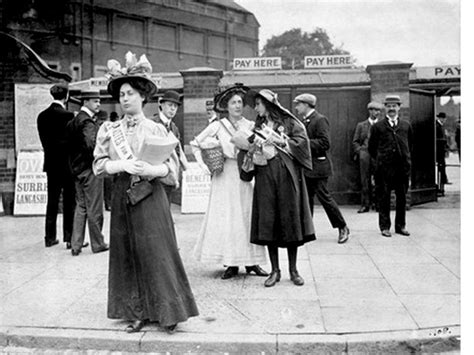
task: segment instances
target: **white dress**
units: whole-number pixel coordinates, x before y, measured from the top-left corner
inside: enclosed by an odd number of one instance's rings
[[[196,140],[201,143],[210,137],[217,137],[221,144],[226,158],[223,173],[212,177],[210,194],[207,211],[199,233],[197,242],[194,251],[195,258],[200,262],[220,263],[226,266],[266,264],[266,252],[265,247],[250,243],[250,234],[253,188],[253,184],[240,180],[236,157],[238,150],[230,141],[231,135],[218,120],[208,126],[190,143],[194,151],[199,149]],[[233,127],[227,119],[223,120],[230,131],[242,129],[252,129],[254,123],[242,117]]]

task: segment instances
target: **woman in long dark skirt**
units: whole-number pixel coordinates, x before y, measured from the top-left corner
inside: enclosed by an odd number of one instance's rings
[[[279,265],[278,248],[286,248],[288,253],[290,279],[295,285],[302,286],[304,281],[297,271],[297,248],[307,242],[315,240],[314,228],[309,207],[309,201],[303,176],[303,169],[311,169],[311,160],[309,142],[305,129],[301,122],[287,110],[281,106],[277,99],[277,95],[269,90],[265,89],[258,92],[253,98],[258,116],[254,127],[255,134],[252,160],[255,166],[253,173],[255,180],[251,229],[251,243],[267,246],[272,267],[272,272],[263,285],[270,287],[280,280],[281,276]]]
[[[114,187],[111,217],[108,302],[108,317],[112,319],[123,319],[133,321],[126,329],[127,332],[137,332],[148,322],[157,322],[169,332],[174,332],[177,324],[199,314],[178,250],[173,222],[166,194],[163,185],[173,185],[177,183],[177,159],[175,153],[163,164],[153,165],[136,158],[145,138],[149,135],[167,137],[167,130],[143,115],[143,104],[157,92],[156,85],[150,80],[151,66],[143,55],[139,62],[128,60],[129,66],[125,75],[116,68],[118,63],[114,61],[111,69],[112,79],[108,85],[108,92],[119,101],[124,114],[120,121],[103,123],[98,133],[93,166],[96,175],[114,175]],[[131,190],[137,201],[128,197],[127,190]]]

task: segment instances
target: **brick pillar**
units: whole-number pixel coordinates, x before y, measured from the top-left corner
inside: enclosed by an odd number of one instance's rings
[[[383,63],[367,66],[366,70],[370,76],[371,82],[371,100],[383,103],[386,95],[399,95],[401,99],[402,103],[399,114],[402,119],[410,121],[410,110],[409,87],[409,74],[412,63],[393,62],[395,63]],[[411,192],[408,190],[407,197],[407,210],[411,205]],[[391,208],[395,209],[395,199],[394,192],[392,192],[391,203]],[[381,114],[385,115],[384,110]]]
[[[383,63],[367,66],[366,70],[369,74],[371,81],[371,99],[380,103],[383,103],[385,96],[391,94],[400,96],[402,103],[400,114],[400,118],[410,121],[409,90],[409,74],[412,63],[393,62],[395,63]]]
[[[218,91],[219,82],[223,75],[223,71],[210,68],[191,68],[180,72],[183,78],[183,92],[184,96],[183,103],[183,111],[184,115],[183,124],[183,136],[184,148],[187,156],[190,157],[189,142],[207,126],[208,122],[205,109],[205,104],[206,100],[212,100]]]

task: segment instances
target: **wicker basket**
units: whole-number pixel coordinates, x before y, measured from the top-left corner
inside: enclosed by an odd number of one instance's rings
[[[221,145],[211,148],[201,148],[201,154],[203,161],[206,165],[211,173],[211,175],[219,175],[223,171],[224,167],[224,155],[223,150]]]

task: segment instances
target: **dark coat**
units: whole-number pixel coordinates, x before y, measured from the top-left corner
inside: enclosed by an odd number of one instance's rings
[[[411,154],[413,143],[413,135],[410,123],[399,118],[397,126],[392,128],[389,123],[387,118],[379,121],[372,126],[368,145],[369,153],[376,161],[376,170],[381,178],[389,178],[397,176],[401,172],[409,179],[411,168]]]
[[[353,145],[354,155],[359,156],[360,151],[368,151],[368,143],[370,132],[371,125],[368,119],[365,120],[357,124],[352,143]]]
[[[37,119],[37,124],[40,140],[43,147],[44,155],[44,164],[43,171],[48,172],[63,171],[69,168],[68,156],[67,129],[68,122],[74,118],[74,114],[66,110],[60,105],[56,103],[52,103],[48,108],[40,113]]]
[[[304,120],[309,140],[312,159],[312,170],[305,171],[305,176],[312,178],[327,178],[332,175],[332,166],[328,155],[328,151],[330,148],[330,127],[328,118],[321,114],[315,110],[311,115]]]
[[[87,113],[81,110],[76,116],[75,118],[68,123],[69,149],[70,153],[69,157],[71,169],[74,176],[78,175],[82,172],[88,169],[92,169],[93,155],[97,136],[98,126],[93,118]]]
[[[448,146],[447,139],[443,125],[441,125],[436,119],[436,159],[437,163],[444,163],[445,161],[445,157]]]

